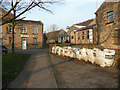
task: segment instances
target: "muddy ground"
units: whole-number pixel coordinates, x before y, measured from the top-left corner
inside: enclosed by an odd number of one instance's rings
[[[50,54],[51,59],[53,66],[54,64],[54,69],[56,77],[58,84],[59,87],[62,88],[118,88],[119,83],[118,82],[118,70],[115,68],[109,67],[111,68],[103,68],[99,66],[94,64],[92,65],[91,63],[82,61],[82,60],[80,61],[76,59],[72,59],[56,55]]]

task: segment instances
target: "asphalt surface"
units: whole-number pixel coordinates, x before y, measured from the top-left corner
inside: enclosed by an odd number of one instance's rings
[[[51,65],[50,65],[48,53],[48,49],[43,49],[39,50],[20,50],[15,52],[30,53],[31,55],[31,56],[24,69],[14,81],[10,83],[11,84],[7,87],[9,88],[57,88],[56,82],[54,76],[53,72],[52,71]]]
[[[10,83],[9,88],[59,88],[57,87],[62,88],[117,88],[120,83],[118,81],[118,73],[117,69],[113,68],[102,68],[96,65],[93,65],[87,62],[76,60],[78,59],[73,59],[60,56],[51,54],[49,54],[49,50],[47,49],[43,49],[39,50],[20,50],[15,52],[19,53],[20,52],[25,53],[29,53],[32,55],[26,64],[24,69],[14,81]],[[52,63],[52,67],[51,65]]]

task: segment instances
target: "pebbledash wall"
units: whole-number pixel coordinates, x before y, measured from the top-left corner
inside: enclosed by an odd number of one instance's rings
[[[103,46],[105,48],[116,49],[120,49],[120,2],[104,2],[101,6],[96,12],[95,15],[96,13],[96,24],[98,32],[98,34],[101,36],[98,36],[99,41],[99,45]]]
[[[14,34],[15,33],[14,35],[16,37],[14,38],[15,44],[15,48],[18,49],[24,49],[37,48],[41,48],[43,44],[43,23],[40,21],[24,20],[20,20],[22,21],[16,21],[17,25],[16,23],[15,30]],[[11,49],[12,45],[12,26],[11,26],[12,24],[10,23],[8,24],[6,24],[1,27],[1,30],[0,34],[1,34],[0,36],[3,36],[1,37],[2,39],[2,44],[8,48],[9,49]]]

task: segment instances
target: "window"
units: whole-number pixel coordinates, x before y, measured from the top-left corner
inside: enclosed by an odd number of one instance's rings
[[[22,26],[21,29],[21,33],[26,33],[26,26]]]
[[[78,33],[78,41],[80,38],[80,33]]]
[[[92,43],[93,37],[92,33],[92,29],[89,30],[89,35],[90,43]]]
[[[82,39],[84,39],[84,33],[83,31],[83,35]]]
[[[87,39],[89,39],[89,29],[87,32]]]
[[[72,35],[72,40],[74,38]]]
[[[33,38],[33,44],[37,44],[37,38]]]
[[[111,12],[108,12],[108,22],[113,22],[113,11],[109,11]]]
[[[12,45],[12,39],[13,38],[9,37],[9,45]]]
[[[12,33],[12,25],[9,24],[9,33]]]
[[[33,26],[33,34],[37,34],[38,33],[37,28],[37,26]]]
[[[2,26],[0,26],[0,33],[2,33]]]

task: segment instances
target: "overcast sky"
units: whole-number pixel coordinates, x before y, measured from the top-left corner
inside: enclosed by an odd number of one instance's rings
[[[55,24],[61,29],[61,28],[65,29],[68,26],[70,26],[76,23],[82,22],[87,20],[90,19],[95,18],[95,14],[94,13],[96,12],[97,8],[99,8],[101,4],[102,4],[104,0],[66,0],[64,1],[63,2],[59,4],[55,4],[50,6],[49,9],[53,11],[54,15],[50,13],[43,10],[39,10],[38,8],[35,8],[28,13],[27,13],[23,16],[26,16],[26,20],[35,20],[39,21],[39,20],[43,22],[44,24],[44,31],[47,30],[47,29],[50,25]],[[97,3],[95,2],[97,1]]]

